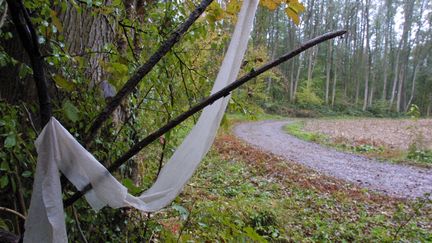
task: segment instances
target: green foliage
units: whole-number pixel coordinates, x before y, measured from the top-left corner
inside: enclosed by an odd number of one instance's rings
[[[378,100],[373,103],[372,107],[370,107],[366,110],[369,112],[375,117],[383,117],[390,116],[392,115],[389,110],[388,108],[389,106],[389,102],[384,100]]]
[[[432,151],[430,150],[419,150],[414,148],[410,148],[408,153],[407,158],[421,163],[432,164]]]
[[[301,87],[296,97],[298,104],[304,107],[319,106],[324,103],[323,102],[323,101],[317,94],[311,83],[308,82],[305,86]]]
[[[233,94],[232,99],[229,104],[228,111],[236,113],[241,113],[253,115],[262,114],[263,110],[260,105],[268,103],[269,99],[266,90],[266,83],[269,78],[275,83],[279,82],[280,78],[280,74],[275,71],[269,71],[257,77],[246,85],[234,91]],[[245,56],[242,68],[241,68],[239,76],[243,75],[260,66],[269,61],[266,48],[263,46],[256,46],[258,47],[249,48]]]
[[[414,104],[411,104],[411,105],[407,113],[407,115],[409,115],[412,119],[416,119],[420,118],[420,110],[418,106]]]
[[[362,144],[355,146],[351,146],[351,150],[353,150],[355,152],[363,153],[380,152],[384,151],[384,148],[382,147],[378,147],[368,144]]]
[[[0,195],[0,204],[4,207],[10,208],[20,212],[23,208],[13,208],[27,203],[30,198],[30,191],[26,188],[31,188],[33,181],[33,174],[36,162],[35,151],[32,143],[28,143],[29,140],[33,142],[36,136],[35,131],[31,129],[24,106],[12,106],[0,101],[0,146],[3,148],[0,151]],[[17,218],[6,214],[0,221],[1,228],[10,231],[18,230],[16,227]],[[11,202],[16,202],[15,206],[11,205]]]
[[[66,100],[63,105],[63,111],[65,115],[68,119],[74,123],[78,121],[80,119],[79,115],[79,111],[77,107],[73,105],[70,101]]]

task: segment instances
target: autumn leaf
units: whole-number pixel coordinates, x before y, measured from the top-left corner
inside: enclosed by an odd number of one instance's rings
[[[304,5],[297,1],[290,1],[289,3],[289,7],[296,11],[298,13],[304,12],[305,10],[305,9]]]
[[[213,23],[220,20],[224,18],[224,11],[221,7],[219,3],[215,2],[214,2],[208,7],[207,11],[207,15],[206,16],[209,21]]]
[[[284,4],[285,8],[285,12],[288,17],[293,20],[293,22],[297,25],[299,25],[300,21],[300,14],[305,11],[305,9],[304,5],[297,0],[261,0],[260,2],[262,6],[266,7],[267,8],[271,11],[273,11],[277,9],[280,5]]]
[[[283,2],[280,0],[261,0],[260,3],[265,7],[272,11],[273,11]]]
[[[236,16],[236,14],[240,11],[241,5],[241,4],[239,0],[230,0],[226,7],[226,13],[230,15],[231,16]]]
[[[305,9],[304,5],[297,0],[287,0],[287,8],[285,8],[285,11],[288,17],[293,20],[293,22],[297,25],[299,25],[300,21],[300,19],[299,15],[303,12],[305,11]]]
[[[51,15],[52,22],[59,32],[63,32],[63,24],[62,26],[61,22],[57,16],[57,13],[55,11],[51,10],[50,13],[50,17]]]
[[[69,81],[61,75],[57,74],[56,74],[52,77],[56,84],[58,86],[68,91],[72,91],[75,87],[75,85],[71,82]]]
[[[296,25],[299,25],[300,21],[299,15],[291,8],[289,7],[288,6],[285,10],[285,12],[289,18],[291,18]]]

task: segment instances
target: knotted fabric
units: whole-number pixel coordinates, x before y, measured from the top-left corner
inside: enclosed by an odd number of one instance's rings
[[[125,207],[133,207],[144,212],[153,212],[161,209],[171,203],[182,190],[213,143],[217,131],[229,100],[229,96],[216,101],[203,110],[196,124],[162,169],[155,183],[139,197],[128,194],[127,189],[111,175],[105,167],[101,164],[82,146],[75,139],[53,116],[35,141],[38,157],[29,214],[25,224],[24,242],[67,242],[67,238],[62,198],[59,170],[67,177],[80,192],[88,184],[92,184],[92,190],[85,194],[85,198],[94,210],[98,210],[107,205],[114,208]],[[258,0],[245,0],[240,11],[231,41],[212,90],[212,95],[235,80],[238,75],[246,49],[258,3]]]

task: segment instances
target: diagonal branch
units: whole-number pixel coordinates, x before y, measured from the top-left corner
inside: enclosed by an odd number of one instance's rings
[[[135,155],[142,149],[179,124],[188,118],[219,99],[228,96],[232,91],[261,74],[278,65],[294,57],[308,49],[325,41],[342,35],[346,33],[345,29],[337,31],[330,32],[317,37],[302,44],[294,50],[286,54],[271,62],[266,64],[255,70],[253,70],[219,91],[209,96],[205,99],[169,122],[137,143],[132,148],[119,158],[108,168],[109,172],[113,172]],[[91,185],[89,183],[83,190],[76,193],[65,201],[65,208],[71,205],[91,189]]]
[[[158,49],[148,60],[146,63],[139,67],[137,71],[133,74],[122,88],[104,109],[96,118],[89,129],[88,134],[84,140],[86,144],[88,144],[112,113],[120,104],[124,98],[132,92],[132,91],[142,79],[143,77],[147,75],[160,60],[164,56],[168,53],[171,49],[180,39],[183,35],[213,1],[214,0],[203,0],[190,15],[189,18],[176,29],[174,31],[171,35]]]

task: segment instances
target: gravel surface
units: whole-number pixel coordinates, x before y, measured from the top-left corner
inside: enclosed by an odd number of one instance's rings
[[[313,169],[328,175],[354,183],[366,188],[392,196],[406,198],[411,198],[420,197],[427,193],[432,193],[432,169],[425,169],[408,166],[392,164],[378,161],[361,156],[342,152],[313,143],[304,141],[287,134],[283,131],[283,127],[291,121],[260,121],[262,122],[243,123],[234,127],[234,134],[241,139],[254,146],[290,160],[303,164]]]

